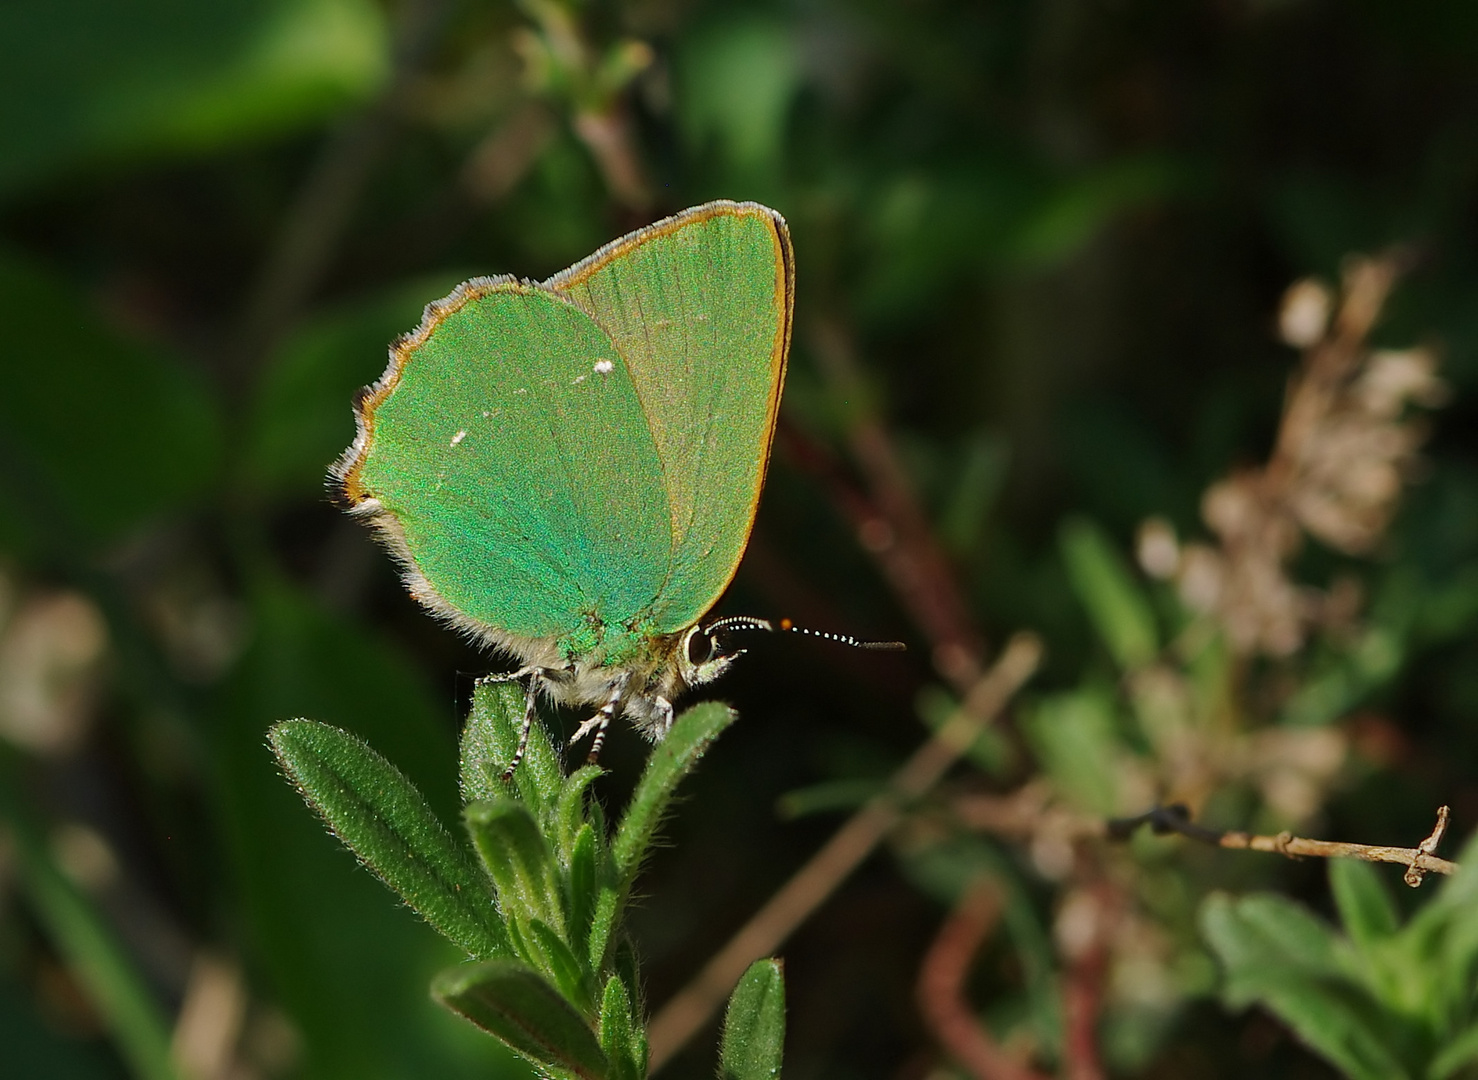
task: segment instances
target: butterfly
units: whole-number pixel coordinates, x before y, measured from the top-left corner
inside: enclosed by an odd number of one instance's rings
[[[748,541],[767,467],[790,347],[795,280],[791,241],[781,214],[757,204],[715,200],[622,237],[544,282],[504,277],[472,279],[426,309],[420,327],[392,343],[388,369],[355,400],[357,436],[331,471],[331,484],[352,513],[371,524],[399,562],[411,596],[457,629],[519,661],[508,679],[529,679],[523,737],[506,776],[519,764],[539,695],[559,703],[597,708],[571,741],[594,731],[593,758],[612,719],[621,714],[651,740],[661,739],[672,725],[676,698],[724,673],[745,650],[731,646],[730,631],[773,629],[766,620],[743,617],[702,621],[732,580]]]

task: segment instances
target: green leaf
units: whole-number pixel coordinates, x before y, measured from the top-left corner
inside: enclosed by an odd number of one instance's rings
[[[1430,1064],[1426,1075],[1428,1080],[1445,1080],[1463,1067],[1478,1060],[1478,1023],[1470,1026],[1451,1039],[1439,1051]]]
[[[1322,984],[1291,978],[1267,986],[1256,998],[1294,1031],[1299,1039],[1354,1080],[1402,1080],[1411,1076],[1377,1034],[1378,1026],[1373,1023],[1373,1010],[1354,1007],[1349,998]]]
[[[612,1080],[644,1080],[647,1073],[647,1044],[645,1032],[633,1014],[631,998],[620,978],[613,975],[607,981],[602,997],[600,1023],[600,1042],[607,1059],[610,1063]]]
[[[1109,815],[1121,812],[1119,788],[1119,762],[1125,750],[1117,732],[1112,702],[1106,695],[1090,688],[1043,697],[1024,717],[1022,727],[1029,744],[1060,792],[1079,807],[1094,814]]]
[[[1204,936],[1227,970],[1226,998],[1234,1005],[1245,1005],[1282,980],[1343,979],[1349,972],[1332,929],[1298,904],[1280,896],[1260,894],[1233,900],[1223,894],[1213,894],[1202,906],[1201,925]]]
[[[0,104],[0,194],[35,184],[67,167],[104,158],[178,152],[257,139],[266,134],[302,126],[369,95],[387,74],[389,57],[383,15],[369,0],[213,0],[208,5],[185,0],[137,0],[121,5],[105,0],[9,0],[0,6]],[[45,109],[26,107],[43,100]]]
[[[495,886],[505,915],[523,922],[537,920],[555,928],[563,936],[565,922],[556,864],[548,843],[526,806],[511,798],[505,797],[474,803],[465,809],[466,821],[479,854]]]
[[[351,734],[324,724],[298,719],[275,725],[268,738],[283,768],[328,826],[370,869],[435,928],[475,958],[507,954],[510,946],[492,899],[464,851],[436,817],[418,790],[392,765]]]
[[[609,948],[617,914],[620,906],[621,892],[614,885],[603,884],[597,892],[588,941],[588,953],[591,966],[598,971],[602,969],[607,949]]]
[[[121,335],[92,309],[78,287],[25,262],[0,256],[0,319],[6,326],[7,361],[0,393],[0,543],[105,543],[157,515],[185,507],[203,496],[214,475],[222,447],[219,411],[202,379],[164,349]]]
[[[1393,899],[1383,883],[1378,870],[1367,862],[1351,859],[1330,859],[1328,869],[1330,882],[1336,906],[1345,930],[1360,949],[1368,954],[1395,934],[1399,925],[1399,917]]]
[[[1478,875],[1466,869],[1443,880],[1434,899],[1418,908],[1398,933],[1391,967],[1410,997],[1432,1017],[1435,1030],[1448,1030],[1465,1025],[1469,1021],[1474,982],[1478,975],[1478,922],[1471,913],[1478,908]],[[1460,867],[1478,866],[1478,833],[1473,834],[1453,857]]]
[[[90,901],[57,867],[34,826],[12,800],[14,776],[4,775],[0,777],[0,821],[5,821],[18,877],[32,909],[115,1040],[121,1056],[137,1080],[178,1080],[171,1056],[169,1026],[150,986]]]
[[[1114,659],[1122,669],[1130,670],[1152,662],[1159,649],[1158,634],[1150,605],[1108,537],[1096,524],[1087,520],[1074,518],[1065,522],[1060,533],[1060,546],[1074,589]]]
[[[586,789],[605,772],[597,766],[587,764],[570,775],[560,793],[554,814],[557,842],[565,858],[569,859],[573,844],[586,824]]]
[[[226,681],[209,697],[200,736],[208,740],[212,766],[206,787],[220,831],[240,918],[239,933],[268,994],[283,1008],[301,1039],[305,1075],[315,1080],[380,1080],[399,1075],[472,1080],[524,1065],[506,1046],[450,1016],[430,999],[425,987],[437,972],[466,958],[466,953],[409,912],[347,854],[287,782],[263,742],[273,720],[304,714],[353,730],[391,760],[423,793],[440,820],[451,823],[462,811],[452,767],[456,749],[444,694],[434,694],[404,649],[370,630],[363,619],[333,616],[294,590],[281,585],[252,590],[251,644]],[[470,854],[475,876],[485,889],[485,877]]]
[[[433,981],[432,995],[448,1008],[491,1033],[536,1062],[588,1080],[600,1080],[610,1074],[608,1062],[595,1035],[585,1021],[541,975],[517,961],[503,959],[482,962],[445,971]]]
[[[625,890],[633,880],[663,814],[670,804],[677,785],[701,757],[711,743],[735,718],[736,714],[722,703],[708,702],[690,709],[678,717],[666,738],[655,747],[616,833],[611,849],[618,879]]]
[[[1202,932],[1227,971],[1223,996],[1233,1008],[1260,1002],[1292,1028],[1302,1041],[1356,1080],[1396,1079],[1409,1076],[1382,1037],[1386,1025],[1381,1018],[1398,1023],[1361,990],[1331,928],[1301,907],[1283,897],[1260,893],[1235,900],[1223,894],[1212,894],[1201,908]]]
[[[483,681],[474,688],[472,706],[461,742],[461,776],[463,798],[465,803],[501,799],[511,793],[501,777],[516,751],[526,706],[526,691],[521,683]],[[513,787],[534,814],[542,818],[557,801],[565,781],[563,769],[540,717],[536,716],[528,737],[525,755],[513,779]]]
[[[795,39],[783,24],[767,18],[750,17],[718,26],[691,38],[679,58],[679,74],[684,91],[678,96],[683,131],[693,145],[705,150],[711,141],[731,169],[748,178],[762,180],[777,167],[782,155],[784,133],[792,99],[801,86],[802,65]]]
[[[571,847],[566,877],[566,902],[569,915],[567,929],[572,948],[588,958],[590,934],[599,888],[595,830],[588,824],[582,827]]]
[[[528,935],[543,961],[540,966],[568,1002],[584,1015],[592,1015],[594,1011],[593,989],[593,974],[554,930],[541,920],[531,919],[526,924]]]
[[[742,977],[729,999],[720,1053],[720,1080],[775,1080],[781,1073],[785,1027],[785,997],[782,965],[777,959],[755,961]]]

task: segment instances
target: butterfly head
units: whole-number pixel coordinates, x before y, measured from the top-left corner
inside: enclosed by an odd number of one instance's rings
[[[773,630],[772,625],[764,619],[742,616],[721,619],[706,625],[694,625],[684,635],[680,644],[678,660],[681,677],[687,686],[692,687],[706,684],[718,678],[747,650],[734,646],[727,636],[729,630]]]

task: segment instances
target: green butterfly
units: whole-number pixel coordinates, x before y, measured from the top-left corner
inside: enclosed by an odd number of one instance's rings
[[[735,574],[750,533],[767,466],[791,339],[794,272],[789,232],[781,215],[759,204],[718,201],[696,207],[623,237],[547,281],[532,283],[508,277],[473,279],[427,309],[419,328],[392,344],[388,369],[356,402],[357,438],[333,468],[332,479],[352,512],[371,523],[399,561],[412,596],[475,640],[515,656],[521,667],[506,678],[529,678],[525,738],[539,693],[564,704],[599,706],[574,738],[596,731],[591,755],[598,753],[608,723],[620,713],[651,740],[666,735],[679,694],[719,677],[743,651],[722,643],[723,630],[771,628],[764,620],[741,618],[700,624]]]

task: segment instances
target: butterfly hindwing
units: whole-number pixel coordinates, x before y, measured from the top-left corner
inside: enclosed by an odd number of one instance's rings
[[[693,624],[714,604],[734,574],[748,538],[765,473],[783,379],[791,319],[793,272],[788,234],[781,216],[756,204],[716,202],[691,210],[618,241],[547,282],[595,318],[622,353],[643,406],[661,464],[674,537],[671,571],[654,602],[656,629],[671,632]]]

